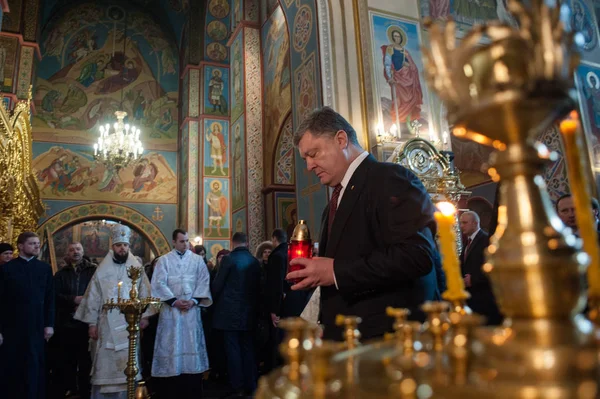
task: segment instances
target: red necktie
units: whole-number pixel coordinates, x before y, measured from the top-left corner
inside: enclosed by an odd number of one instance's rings
[[[466,245],[464,251],[463,257],[466,262],[467,254],[468,256],[468,251],[472,242],[472,240],[470,236],[467,240]]]
[[[333,223],[337,209],[339,197],[343,186],[339,183],[334,189],[330,200],[328,218],[328,236],[330,236]]]

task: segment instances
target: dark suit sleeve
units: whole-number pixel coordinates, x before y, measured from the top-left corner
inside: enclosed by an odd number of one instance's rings
[[[50,266],[48,264],[45,271],[46,273],[46,289],[44,303],[44,327],[54,327],[55,311],[55,301],[54,284],[52,271]]]
[[[285,263],[285,259],[279,252],[273,252],[268,260],[267,269],[267,286],[268,292],[267,297],[269,313],[273,313],[280,316],[283,297],[283,287],[285,276],[285,271],[287,267]]]
[[[472,249],[473,253],[468,260],[468,271],[471,275],[471,289],[491,289],[490,281],[487,275],[483,272],[482,267],[485,262],[485,250],[489,245],[489,235],[482,235],[478,241],[476,247]]]
[[[392,287],[428,275],[432,270],[436,249],[434,241],[435,227],[433,216],[434,208],[430,198],[420,180],[411,172],[401,166],[388,164],[375,172],[365,189],[370,197],[369,204],[373,204],[365,221],[365,229],[369,229],[373,240],[379,244],[374,251],[358,259],[334,259],[334,271],[338,287],[342,294],[350,295],[360,292]]]
[[[69,310],[70,312],[75,306],[75,295],[65,294],[64,292],[67,287],[65,274],[61,270],[55,274],[54,279],[54,287],[56,295],[56,305]]]
[[[224,288],[226,280],[232,266],[232,262],[230,256],[223,257],[217,273],[211,287],[213,302],[218,297]]]
[[[5,284],[7,278],[6,273],[6,263],[4,266],[0,266],[0,334],[3,334],[3,323],[6,319],[6,308],[8,301],[6,289],[6,282]]]

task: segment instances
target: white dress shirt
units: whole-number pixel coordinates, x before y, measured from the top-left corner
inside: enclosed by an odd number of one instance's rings
[[[337,204],[338,208],[345,191],[345,190],[351,179],[356,170],[363,161],[368,157],[369,153],[365,151],[359,155],[349,166],[340,184],[341,184],[342,188],[339,195]]]

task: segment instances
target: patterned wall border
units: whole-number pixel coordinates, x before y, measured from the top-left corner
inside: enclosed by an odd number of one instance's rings
[[[246,125],[247,181],[248,224],[250,247],[254,248],[262,242],[265,235],[264,200],[262,195],[263,179],[263,172],[262,168],[263,162],[262,135],[263,128],[262,121],[262,100],[260,46],[260,29],[244,27],[244,78],[246,89],[245,103]]]
[[[201,148],[201,144],[199,144],[199,125],[198,121],[189,121],[188,162],[188,189],[187,204],[188,208],[187,215],[188,215],[187,226],[188,231],[197,233],[198,229],[199,197],[200,199],[202,190],[199,186],[199,155]]]
[[[65,209],[51,217],[38,227],[37,231],[40,236],[44,236],[44,231],[48,229],[48,234],[52,235],[61,229],[68,226],[92,219],[111,219],[119,221],[132,226],[146,238],[152,246],[154,251],[157,255],[162,255],[170,251],[170,245],[168,240],[156,225],[152,221],[142,214],[132,208],[112,203],[97,202],[88,204],[78,205]]]
[[[19,99],[27,99],[29,95],[29,89],[32,83],[32,78],[34,58],[35,48],[28,46],[22,46],[18,70],[18,78],[17,89],[16,94]]]
[[[189,117],[199,117],[201,84],[200,81],[200,70],[195,68],[189,70]]]

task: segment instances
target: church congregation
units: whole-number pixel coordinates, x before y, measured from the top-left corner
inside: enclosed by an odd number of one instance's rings
[[[600,398],[600,202],[600,0],[0,0],[0,399],[80,399],[351,398],[355,399],[422,398]]]

